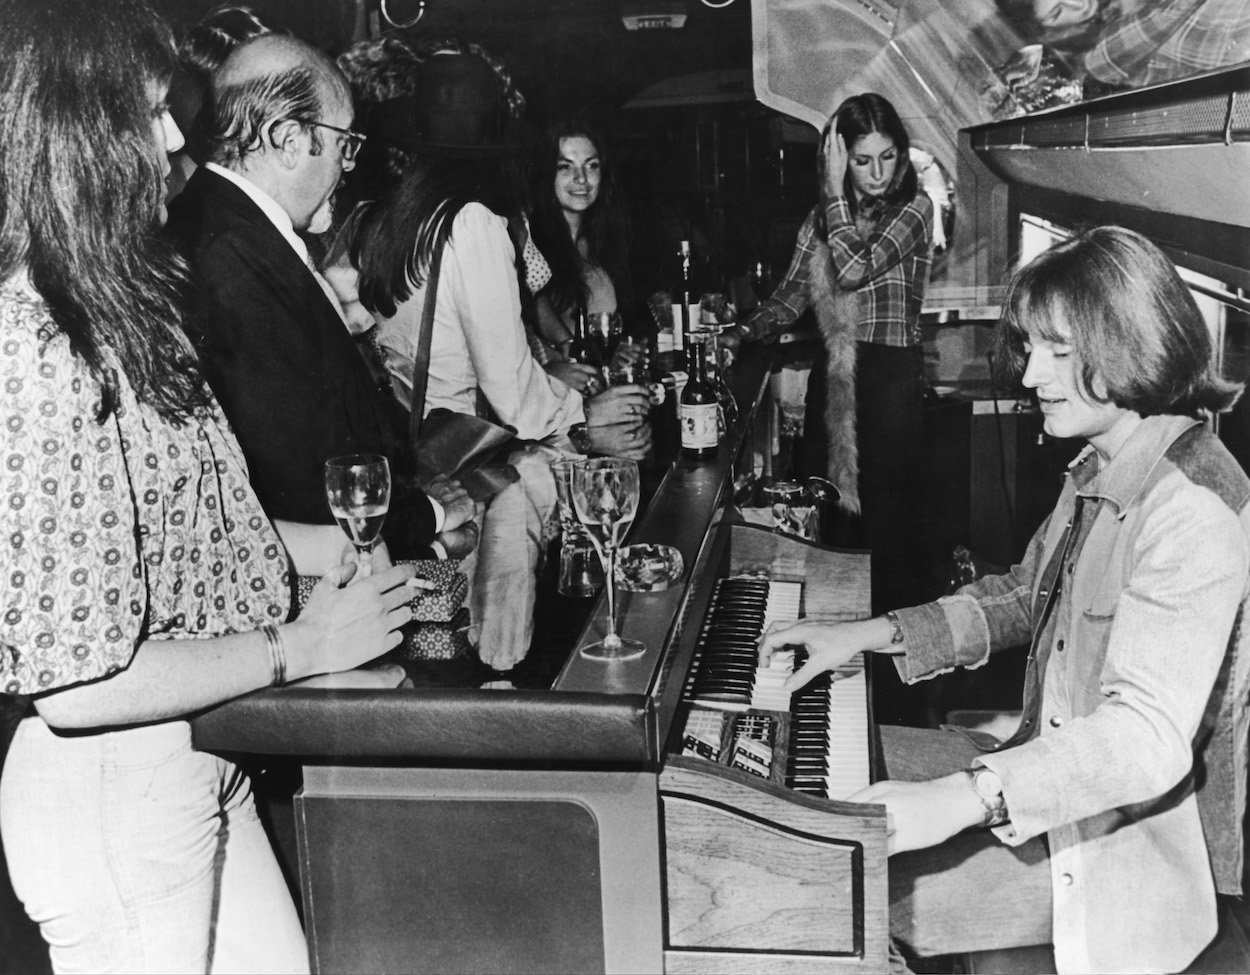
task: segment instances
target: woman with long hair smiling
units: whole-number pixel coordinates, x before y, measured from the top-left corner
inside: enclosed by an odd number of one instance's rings
[[[578,306],[590,313],[628,314],[631,291],[629,268],[629,219],[620,201],[610,154],[602,136],[588,123],[569,119],[553,125],[544,143],[533,177],[531,225],[535,243],[551,267],[552,278],[537,297],[538,327],[543,339],[557,347],[573,338],[573,321]]]

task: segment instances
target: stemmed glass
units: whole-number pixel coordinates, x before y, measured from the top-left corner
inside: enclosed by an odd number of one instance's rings
[[[355,454],[336,457],[326,460],[324,469],[326,494],[332,514],[351,540],[357,551],[360,577],[371,574],[371,556],[389,508],[391,489],[391,476],[387,458],[376,454]]]
[[[639,471],[635,461],[617,458],[600,458],[583,461],[573,472],[571,491],[577,517],[587,529],[603,563],[608,607],[607,633],[603,640],[583,647],[581,653],[588,657],[610,660],[627,659],[641,654],[645,648],[642,642],[622,638],[616,631],[615,614],[616,560],[621,536],[634,519],[639,502]]]

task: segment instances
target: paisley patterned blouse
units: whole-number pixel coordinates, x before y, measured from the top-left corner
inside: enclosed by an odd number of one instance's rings
[[[127,667],[139,644],[147,639],[208,638],[286,620],[292,600],[286,551],[251,489],[243,455],[220,412],[176,428],[139,400],[123,375],[119,380],[119,409],[102,424],[95,421],[100,391],[55,324],[42,300],[21,275],[0,285],[0,594],[0,692],[34,694],[111,675]]]

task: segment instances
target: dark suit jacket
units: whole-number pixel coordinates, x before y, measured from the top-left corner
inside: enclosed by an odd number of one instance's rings
[[[434,512],[426,496],[402,483],[405,453],[390,403],[383,399],[354,341],[315,278],[267,217],[245,193],[222,177],[201,167],[171,204],[168,229],[194,269],[202,301],[188,328],[201,356],[206,373],[248,460],[252,483],[270,517],[313,523],[333,522],[324,494],[323,463],[330,456],[359,452],[380,453],[391,459],[396,486],[384,533],[394,557],[413,555],[434,536]]]

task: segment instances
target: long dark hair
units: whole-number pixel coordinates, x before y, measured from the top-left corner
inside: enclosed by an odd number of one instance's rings
[[[398,304],[408,299],[414,287],[420,287],[426,278],[435,242],[449,240],[453,219],[468,202],[479,202],[506,219],[515,219],[520,211],[511,161],[503,159],[419,158],[414,155],[402,177],[387,192],[358,206],[344,231],[350,242],[348,246],[351,262],[359,271],[359,296],[364,308],[387,317],[394,315]]]
[[[162,170],[152,132],[153,114],[149,85],[171,77],[175,63],[172,37],[166,25],[140,0],[6,0],[0,8],[0,279],[25,269],[58,326],[101,387],[100,422],[110,415],[119,402],[115,365],[127,376],[139,397],[173,422],[210,401],[191,350],[180,328],[188,278],[184,265],[159,238],[158,214],[163,198]]]
[[[852,153],[856,142],[868,133],[877,132],[894,143],[898,153],[898,161],[894,175],[882,198],[887,205],[911,202],[918,192],[918,178],[910,159],[910,137],[898,113],[889,101],[878,93],[868,92],[847,98],[829,119],[822,133],[822,147],[831,128],[836,126],[836,133],[842,136],[848,153]],[[850,207],[853,218],[858,216],[859,204],[849,163],[843,181],[843,194]],[[825,157],[822,151],[818,157],[820,186],[825,184]],[[818,208],[819,212],[823,219],[823,208]]]
[[[545,291],[557,312],[566,312],[587,300],[587,291],[582,272],[583,261],[556,196],[554,186],[562,139],[581,136],[589,140],[599,155],[601,174],[599,193],[595,203],[584,212],[580,235],[586,242],[588,263],[603,269],[613,281],[619,307],[626,305],[631,292],[629,269],[629,221],[620,199],[610,154],[603,139],[594,128],[583,121],[569,120],[558,124],[549,130],[533,173],[532,197],[534,202],[531,227],[535,244],[551,266],[552,278]]]
[[[1192,296],[1170,260],[1146,237],[1118,226],[1097,227],[1051,247],[1015,273],[1008,289],[998,343],[1004,360],[1018,376],[1026,363],[1025,345],[1031,333],[1051,341],[1069,343],[1080,367],[1082,389],[1091,400],[1111,403],[1144,416],[1163,414],[1195,416],[1224,411],[1233,405],[1242,387],[1218,376],[1211,336]],[[1105,388],[1105,396],[1095,392],[1096,385]]]

